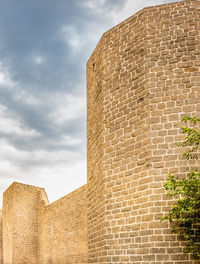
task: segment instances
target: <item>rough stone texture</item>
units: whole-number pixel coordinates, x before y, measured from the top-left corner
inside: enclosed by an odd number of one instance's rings
[[[41,206],[40,236],[40,262],[38,263],[45,264],[57,263],[62,264],[83,264],[87,263],[88,256],[87,255],[88,248],[87,237],[87,188],[85,184],[84,186],[71,193],[55,202],[46,206]]]
[[[23,264],[27,263],[32,264],[38,264],[38,239],[39,207],[39,203],[40,193],[43,189],[15,182],[8,188],[4,194],[3,203],[3,264]]]
[[[4,192],[3,197],[3,217],[2,221],[3,231],[2,233],[3,237],[3,263],[9,264],[13,263],[13,239],[13,197],[11,194],[13,185],[12,187],[12,185]]]
[[[49,204],[47,196],[44,189],[18,183],[14,183],[4,192],[3,207],[3,264],[58,264],[83,264],[87,263],[88,240],[87,233],[87,186],[85,185],[73,192],[53,203]],[[0,255],[2,242],[0,239]],[[1,229],[0,227],[0,238],[1,236]],[[1,217],[0,222],[1,225]]]
[[[182,253],[183,244],[176,235],[172,235],[167,223],[160,222],[161,215],[168,210],[171,202],[162,188],[169,172],[179,175],[185,174],[191,166],[196,167],[196,161],[185,161],[182,157],[182,150],[175,144],[183,138],[180,131],[181,125],[180,121],[183,114],[191,115],[200,113],[200,3],[196,1],[186,1],[144,9],[104,34],[88,62],[87,68],[88,126],[88,234],[89,238],[88,245],[89,263],[130,263],[141,264],[154,263],[161,264],[193,263],[190,256]]]
[[[49,205],[44,189],[17,183],[12,184],[4,194],[3,207],[3,264],[81,264],[85,263],[152,264],[195,264],[194,260],[182,251],[184,244],[176,235],[172,235],[168,224],[160,221],[162,215],[168,211],[172,202],[162,188],[169,172],[178,175],[185,175],[191,169],[200,165],[197,161],[185,161],[182,156],[183,151],[175,144],[183,139],[181,132],[181,118],[184,114],[200,116],[200,3],[192,0],[144,9],[104,34],[87,64],[87,74],[88,176],[88,184]],[[0,264],[2,251],[1,218],[0,214]]]
[[[0,264],[3,264],[3,242],[2,227],[2,210],[0,210]]]

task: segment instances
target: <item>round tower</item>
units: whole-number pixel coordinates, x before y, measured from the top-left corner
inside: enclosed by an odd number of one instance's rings
[[[162,188],[170,172],[176,175],[182,175],[188,171],[191,163],[183,160],[181,149],[175,144],[182,139],[181,130],[181,116],[186,115],[197,115],[200,111],[200,2],[192,0],[152,7],[144,9],[107,32],[103,35],[87,64],[88,153],[88,227],[89,263],[147,264],[152,263],[161,264],[194,263],[192,259],[182,251],[183,243],[176,235],[171,234],[169,225],[160,221],[162,215],[169,210],[171,202]],[[196,166],[194,161],[191,166]]]

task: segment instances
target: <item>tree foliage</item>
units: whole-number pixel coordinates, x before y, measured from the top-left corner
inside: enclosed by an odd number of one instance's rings
[[[189,146],[189,149],[183,154],[186,159],[196,159],[198,158],[198,154],[197,152],[199,148],[200,142],[200,132],[197,128],[196,130],[194,127],[183,126],[185,127],[182,127],[182,133],[186,134],[186,138],[185,141],[178,143],[179,146],[184,146],[182,147]],[[195,117],[188,117],[184,116],[182,120],[185,124],[186,123],[189,121],[190,121],[192,125],[197,125],[198,122],[200,122],[200,119],[199,119]]]
[[[178,198],[176,204],[173,204],[172,207],[167,216],[165,216],[161,219],[170,221],[169,222],[173,224],[172,232],[176,232],[183,238],[188,242],[184,250],[185,253],[190,253],[200,262],[200,172],[198,170],[189,172],[186,178],[179,178],[169,174],[168,182],[163,186],[167,192],[169,196]],[[184,153],[184,157],[187,159],[193,159],[198,158],[198,152],[200,144],[200,132],[198,128],[194,128],[200,121],[200,119],[193,117],[189,117],[183,116],[183,122],[185,123],[190,122],[193,126],[192,128],[188,126],[182,127],[182,131],[186,136],[185,140],[178,145],[181,146],[187,146],[190,148]]]

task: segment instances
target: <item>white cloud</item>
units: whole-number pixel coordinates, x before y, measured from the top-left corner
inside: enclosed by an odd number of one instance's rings
[[[25,104],[34,106],[38,106],[42,104],[42,102],[39,98],[27,93],[28,92],[22,89],[20,89],[16,87],[15,92],[14,90],[13,99],[14,97],[15,101],[18,101],[22,103],[23,102]]]
[[[40,187],[45,187],[49,196],[51,202],[67,194],[77,188],[86,183],[86,161],[82,159],[81,155],[78,153],[70,151],[36,151],[30,152],[16,149],[12,146],[8,144],[4,139],[0,139],[0,182],[1,180],[0,191],[1,194],[0,201],[1,204],[3,191],[14,181],[18,181],[22,183],[29,184]],[[38,165],[34,167],[34,163]],[[30,167],[25,165],[30,164]]]
[[[33,61],[34,63],[39,65],[43,63],[45,59],[44,58],[44,57],[38,55],[34,55],[36,56],[33,56]]]
[[[89,0],[81,2],[81,5],[87,8],[92,10],[92,12],[95,12],[97,14],[101,12],[102,12],[102,7],[105,3],[107,1],[103,0]]]
[[[84,58],[86,62],[87,58],[88,59],[96,45],[101,36],[104,32],[104,31],[108,29],[105,25],[106,24],[100,25],[94,22],[93,22],[89,25],[86,31],[85,28],[82,32],[78,30],[75,26],[76,25],[66,25],[61,28],[61,32],[60,35],[63,40],[67,45],[68,52],[70,46],[70,56],[73,57],[77,56],[77,54],[81,54],[82,58]],[[84,65],[83,64],[85,70],[85,63]]]
[[[60,94],[55,96],[51,99],[52,106],[53,105],[55,105],[55,107],[51,113],[49,115],[49,119],[50,119],[56,124],[61,125],[69,120],[71,120],[79,117],[85,114],[85,99],[82,97],[74,96],[70,94]]]
[[[37,176],[39,180],[40,186],[45,187],[47,194],[49,198],[50,202],[52,202],[64,196],[86,183],[86,161],[84,160],[75,160],[70,164],[66,165],[62,165],[56,166],[53,168],[48,167],[44,167],[34,172]],[[32,179],[32,184],[37,184],[36,180],[36,177],[34,181],[34,176],[30,179]]]
[[[76,145],[81,144],[83,140],[77,138],[73,138],[70,136],[62,136],[62,137],[59,143],[63,146],[72,146]]]
[[[132,0],[127,0],[123,2],[125,3],[124,4],[120,11],[115,9],[112,10],[114,11],[111,11],[110,15],[114,25],[121,23],[124,20],[133,15],[137,12],[141,10],[145,7],[156,6],[154,5],[159,5],[171,2],[175,2],[179,0],[142,0],[135,2]]]
[[[22,159],[22,162],[23,160],[25,164],[27,162],[33,163],[44,166],[49,166],[51,167],[58,166],[58,164],[65,164],[73,162],[74,160],[78,160],[80,159],[80,155],[79,153],[66,150],[51,151],[45,150],[35,150],[37,151],[30,152],[26,152],[24,151]],[[16,158],[15,156],[15,160],[18,160],[17,156]]]
[[[26,104],[31,105],[37,106],[41,103],[38,98],[37,98],[32,95],[27,93],[27,91],[21,88],[17,82],[15,82],[11,79],[9,71],[5,69],[2,62],[0,60],[0,88],[12,90],[12,95],[14,100],[22,102]],[[37,61],[34,62],[40,64],[45,60],[42,57],[37,56],[33,58]]]
[[[14,84],[10,78],[10,74],[9,73],[3,66],[2,62],[0,60],[0,87],[2,87],[2,86],[7,88],[13,85],[14,85]]]
[[[75,55],[81,48],[82,47],[82,43],[80,39],[80,36],[75,26],[76,25],[66,25],[61,28],[61,37],[71,48],[71,55]]]
[[[27,128],[22,125],[19,118],[16,116],[11,116],[10,114],[10,110],[6,107],[2,105],[0,105],[0,132],[2,133],[15,135],[27,137],[34,137],[39,136],[39,134],[36,130]]]
[[[40,170],[43,166],[43,168],[48,167],[52,168],[61,165],[61,166],[65,165],[66,167],[68,164],[72,164],[75,162],[73,161],[78,161],[82,158],[80,153],[75,152],[67,150],[56,150],[52,151],[44,150],[39,150],[29,151],[18,149],[11,145],[5,140],[4,139],[0,139],[0,146],[1,144],[0,153],[0,169],[7,169],[20,168],[25,171],[39,168]],[[0,176],[1,178],[1,173]]]
[[[5,72],[0,72],[0,85],[6,86],[10,86],[12,83],[8,77],[6,76]]]

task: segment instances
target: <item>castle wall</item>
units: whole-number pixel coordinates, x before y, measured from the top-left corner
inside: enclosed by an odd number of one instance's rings
[[[166,180],[169,172],[179,175],[185,174],[190,168],[197,165],[196,161],[185,161],[182,157],[183,151],[175,144],[183,138],[180,129],[182,125],[180,121],[184,114],[191,115],[200,113],[200,66],[199,62],[200,56],[200,4],[195,1],[187,1],[150,8],[146,8],[104,34],[87,64],[88,114],[88,197],[89,263],[133,263],[137,264],[146,263],[193,263],[186,254],[181,253],[183,244],[176,235],[172,235],[168,224],[160,221],[162,214],[167,212],[172,201],[167,197],[162,187]]]
[[[13,198],[12,194],[13,190],[13,185],[12,185],[4,192],[3,197],[3,208],[2,212],[3,220],[3,262],[5,264],[12,264],[13,262]]]
[[[0,264],[3,264],[3,239],[2,224],[2,210],[0,210]]]
[[[103,141],[103,121],[102,116],[104,95],[102,89],[102,80],[101,72],[103,72],[103,59],[104,53],[100,51],[102,47],[100,42],[95,51],[92,62],[88,63],[87,68],[87,83],[88,81],[87,90],[87,156],[88,162],[87,173],[88,181],[87,179],[88,193],[88,254],[89,252],[88,258],[96,263],[100,263],[103,257],[101,253],[104,249],[104,242],[103,240],[105,235],[104,228],[105,206],[105,201],[104,196],[105,192],[104,187],[102,168],[103,160],[103,151],[102,147]]]
[[[3,224],[0,211],[0,264],[2,264],[2,234],[3,236],[3,264],[84,264],[88,263],[149,264],[195,264],[188,254],[183,254],[183,243],[177,235],[171,233],[169,224],[160,221],[162,215],[168,212],[173,201],[166,194],[163,188],[169,172],[179,176],[185,175],[191,169],[200,165],[198,160],[187,161],[182,158],[183,151],[175,144],[185,138],[181,133],[181,116],[186,115],[200,115],[200,3],[192,0],[144,9],[104,34],[87,64],[87,112],[88,184],[87,184],[50,205],[44,189],[17,183],[13,183],[4,193],[3,206]]]
[[[38,231],[39,201],[41,189],[36,187],[31,186],[18,183],[13,183],[7,190],[4,194],[3,205],[3,264],[38,264]]]
[[[46,206],[45,207],[45,203],[42,204],[40,210],[40,231],[39,236],[40,240],[39,261],[40,264],[72,264],[74,263],[79,264],[83,264],[87,263],[87,247],[88,243],[87,230],[87,186],[85,185],[64,197],[53,203]]]

